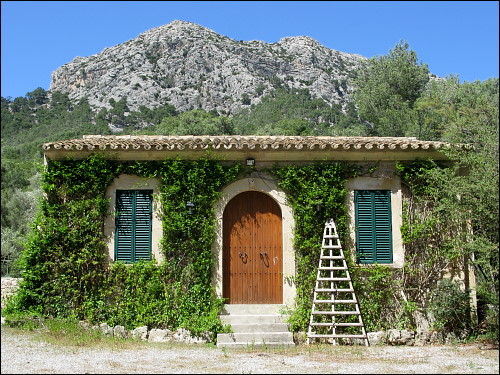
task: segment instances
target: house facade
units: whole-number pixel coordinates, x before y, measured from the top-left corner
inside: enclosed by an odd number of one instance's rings
[[[442,142],[422,141],[412,138],[280,136],[109,136],[89,135],[82,138],[43,144],[45,161],[71,159],[80,160],[96,153],[117,161],[160,161],[168,159],[195,160],[208,156],[228,165],[239,163],[249,168],[250,172],[223,188],[220,198],[214,208],[216,217],[215,240],[212,247],[215,263],[211,278],[218,296],[225,298],[227,304],[279,304],[293,308],[297,290],[293,280],[297,268],[294,241],[295,216],[286,194],[279,186],[277,178],[268,171],[274,166],[299,165],[337,161],[364,167],[372,171],[348,180],[346,185],[349,232],[344,247],[356,255],[358,265],[368,267],[372,264],[382,264],[395,269],[403,268],[405,261],[405,248],[401,234],[403,201],[402,185],[395,163],[428,159],[452,164],[443,151],[451,145]],[[161,211],[157,197],[160,186],[159,179],[123,174],[114,179],[105,192],[110,204],[104,224],[104,233],[108,241],[109,261],[135,262],[141,259],[162,261],[161,245],[162,232]],[[474,275],[469,266],[455,273],[468,289],[475,289]],[[186,202],[186,210],[192,209],[192,202]]]

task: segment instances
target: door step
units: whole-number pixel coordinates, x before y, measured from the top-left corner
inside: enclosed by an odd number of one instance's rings
[[[294,346],[293,335],[288,329],[286,321],[287,316],[280,313],[280,311],[285,305],[244,304],[226,304],[223,309],[222,314],[219,316],[223,324],[230,324],[233,332],[220,334],[217,335],[217,347],[243,347],[266,346]]]

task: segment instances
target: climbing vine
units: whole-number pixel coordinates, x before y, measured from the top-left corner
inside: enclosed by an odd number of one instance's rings
[[[217,297],[211,279],[214,263],[212,245],[215,239],[215,205],[223,188],[244,174],[241,164],[227,165],[207,157],[192,161],[174,160],[139,162],[118,162],[95,155],[83,160],[51,161],[43,174],[42,187],[45,194],[21,259],[24,280],[16,297],[10,301],[4,313],[23,313],[57,317],[70,317],[132,328],[143,325],[153,328],[187,328],[196,334],[210,332],[213,338],[224,329],[218,316],[224,301]],[[426,308],[430,290],[434,301],[439,301],[441,289],[436,287],[442,270],[460,260],[463,255],[450,239],[457,230],[456,224],[446,219],[445,212],[433,213],[437,205],[434,176],[439,175],[427,173],[439,167],[429,162],[398,164],[404,190],[403,225],[401,230],[406,249],[404,268],[394,269],[380,265],[361,267],[353,263],[353,258],[347,256],[367,330],[414,327],[413,313],[419,308]],[[295,219],[294,242],[296,261],[296,306],[289,319],[291,331],[306,331],[309,319],[324,226],[327,219],[334,218],[343,245],[347,242],[348,219],[346,182],[350,178],[370,173],[352,164],[340,162],[320,162],[307,165],[277,166],[270,171],[277,178],[279,187],[285,191]],[[132,264],[109,262],[107,244],[103,227],[109,204],[106,198],[106,190],[121,173],[159,179],[160,183],[158,197],[163,233],[161,241],[162,261],[142,261]],[[440,327],[449,327],[451,320],[440,310]],[[186,209],[187,201],[193,203],[192,214]],[[463,295],[457,292],[457,301],[463,302]],[[467,326],[461,319],[460,330]],[[450,172],[441,168],[441,175]]]
[[[400,293],[407,303],[411,301],[415,307],[422,309],[426,314],[430,313],[435,321],[434,330],[452,332],[462,338],[471,332],[473,317],[470,307],[471,297],[467,283],[451,282],[442,276],[453,279],[470,263],[470,250],[466,244],[470,241],[471,231],[469,225],[469,215],[466,209],[457,209],[460,205],[460,197],[448,188],[449,181],[457,181],[459,173],[456,166],[452,167],[438,164],[431,160],[418,160],[410,162],[396,164],[402,180],[403,198],[403,223],[401,230],[405,251],[405,265],[399,277]]]
[[[347,232],[346,187],[347,179],[356,175],[360,171],[351,165],[340,163],[318,163],[305,166],[290,166],[277,168],[273,171],[279,180],[278,185],[286,192],[289,204],[293,209],[295,221],[294,244],[296,255],[296,270],[295,282],[297,290],[296,302],[297,306],[290,316],[289,323],[293,331],[305,331],[309,322],[317,267],[320,255],[324,223],[330,218],[334,218],[340,236],[345,238]]]
[[[223,166],[220,162],[204,158],[194,161],[168,160],[161,162],[138,162],[122,163],[97,156],[92,156],[84,160],[51,161],[43,175],[43,190],[45,194],[22,258],[23,281],[16,297],[9,304],[5,313],[20,312],[58,317],[72,317],[98,323],[119,324],[131,329],[141,325],[150,327],[188,328],[194,333],[209,332],[214,335],[222,329],[218,314],[223,301],[216,297],[210,281],[213,258],[211,247],[215,234],[215,220],[213,208],[223,186],[233,181],[241,172],[241,165]],[[161,180],[159,197],[163,230],[161,245],[164,261],[159,264],[143,261],[128,265],[118,262],[108,263],[106,239],[104,235],[103,224],[109,203],[104,196],[114,178],[124,173],[157,178]],[[195,214],[189,215],[184,207],[187,201],[194,203]]]

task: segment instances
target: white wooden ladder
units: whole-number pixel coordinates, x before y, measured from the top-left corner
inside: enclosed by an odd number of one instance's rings
[[[363,340],[364,346],[369,346],[368,340],[358,303],[340,241],[334,221],[330,219],[325,224],[320,258],[307,337],[307,345],[316,339],[337,345],[342,343],[347,344],[354,344],[354,339]]]

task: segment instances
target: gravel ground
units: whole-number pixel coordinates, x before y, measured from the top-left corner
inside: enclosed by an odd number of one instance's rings
[[[477,345],[432,346],[418,347],[387,346],[373,347],[326,347],[302,346],[285,349],[223,349],[202,345],[146,344],[132,348],[123,349],[56,346],[40,340],[32,334],[20,334],[10,328],[2,327],[1,342],[1,374],[41,374],[46,373],[63,374],[86,373],[130,374],[135,373],[148,374],[163,373],[254,374],[275,373],[301,374],[338,373],[367,374],[371,373],[386,374],[390,373],[411,374],[499,374],[499,351]]]

